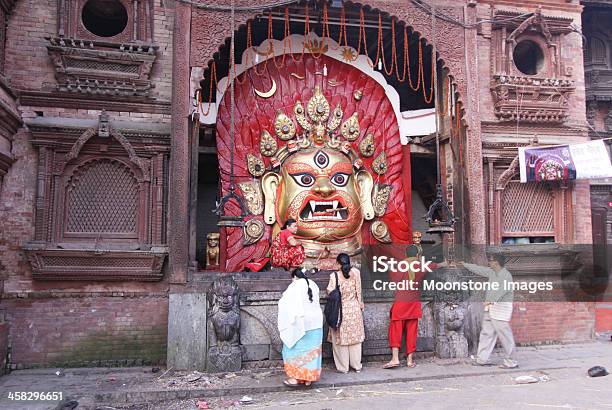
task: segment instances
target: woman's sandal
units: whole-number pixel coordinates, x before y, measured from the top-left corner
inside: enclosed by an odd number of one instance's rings
[[[287,379],[282,382],[287,386],[292,387],[298,387],[302,385],[304,383],[299,383],[301,382],[295,379]],[[295,382],[291,382],[290,380],[295,380]]]
[[[384,365],[383,364],[383,369],[394,369],[399,367],[400,365],[400,363],[393,363],[389,362]]]
[[[407,363],[407,367],[409,368],[413,368],[417,366],[418,365],[414,362],[410,362],[412,363]]]

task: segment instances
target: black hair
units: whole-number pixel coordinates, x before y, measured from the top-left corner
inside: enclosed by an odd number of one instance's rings
[[[344,253],[339,253],[335,261],[341,265],[341,271],[344,277],[347,279],[350,277],[349,273],[351,269],[350,260],[350,258],[348,254]]]
[[[501,267],[504,267],[505,265],[506,260],[504,255],[499,253],[487,253],[487,259],[493,259],[497,261]]]
[[[413,245],[409,245],[406,249],[405,253],[407,257],[414,257],[418,256],[418,250],[417,246]]]
[[[311,289],[309,285],[309,281],[302,268],[298,267],[299,268],[294,269],[291,276],[306,280],[307,285],[308,289],[307,291],[310,302],[313,302],[313,294]]]
[[[288,228],[291,225],[297,222],[296,220],[292,218],[288,218],[283,226],[283,230]]]

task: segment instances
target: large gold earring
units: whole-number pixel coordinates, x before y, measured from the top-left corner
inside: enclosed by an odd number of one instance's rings
[[[276,221],[275,209],[276,197],[277,189],[281,181],[281,176],[274,172],[269,172],[262,177],[261,184],[264,197],[264,222],[269,225],[274,224]]]
[[[375,216],[372,200],[373,180],[372,175],[368,171],[362,170],[357,173],[356,178],[359,189],[359,194],[364,217],[367,220],[372,220]]]

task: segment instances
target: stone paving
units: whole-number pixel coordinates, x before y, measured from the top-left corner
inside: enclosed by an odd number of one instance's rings
[[[194,398],[221,399],[228,397],[287,391],[291,389],[281,384],[284,377],[283,369],[257,370],[247,370],[235,373],[213,375],[195,372],[178,372],[171,369],[156,369],[143,367],[137,368],[38,369],[16,371],[0,378],[0,408],[13,409],[56,409],[58,401],[12,401],[8,399],[9,392],[62,392],[65,401],[73,399],[79,402],[79,409],[103,409],[107,406],[126,408],[139,403],[153,403]],[[315,385],[317,389],[336,388],[377,384],[434,380],[453,380],[457,378],[505,374],[526,374],[530,372],[560,369],[574,369],[586,372],[589,367],[604,363],[612,363],[612,344],[608,340],[588,343],[561,345],[551,345],[519,348],[517,354],[520,369],[505,370],[494,367],[474,367],[466,360],[421,359],[416,368],[410,369],[405,367],[385,371],[378,362],[365,363],[362,373],[341,374],[328,366],[324,368],[321,380]],[[500,360],[498,355],[493,360]]]

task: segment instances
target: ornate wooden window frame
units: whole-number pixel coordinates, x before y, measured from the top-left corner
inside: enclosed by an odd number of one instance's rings
[[[500,121],[516,121],[542,123],[562,123],[568,117],[569,101],[575,88],[572,78],[573,68],[562,56],[560,50],[565,35],[571,31],[572,18],[551,17],[543,16],[539,8],[532,15],[521,20],[519,12],[496,10],[495,15],[500,21],[492,26],[491,66],[492,72],[491,90],[494,100],[494,113]],[[516,44],[525,40],[531,40],[539,46],[544,56],[543,67],[537,74],[529,75],[520,72],[514,62],[513,55]]]
[[[142,100],[148,98],[153,86],[150,76],[156,57],[158,46],[153,43],[153,17],[154,5],[153,0],[119,0],[128,11],[128,24],[123,32],[111,37],[102,37],[89,32],[83,25],[81,16],[83,7],[88,0],[58,0],[58,30],[55,36],[45,37],[48,41],[47,50],[55,71],[57,85],[48,87],[49,91],[63,95],[69,93],[100,98],[100,96],[116,99]]]
[[[33,144],[39,149],[38,180],[35,220],[35,240],[25,245],[24,249],[32,267],[32,277],[42,280],[93,280],[97,281],[122,280],[157,281],[163,278],[162,266],[167,254],[165,227],[167,200],[163,193],[167,178],[169,136],[159,139],[159,143],[152,143],[151,134],[136,139],[137,147],[120,131],[111,127],[103,113],[98,127],[82,130],[80,135],[74,135],[75,128],[29,127],[34,135]],[[136,232],[127,234],[110,232],[66,234],[67,198],[68,182],[80,168],[98,161],[111,161],[126,167],[134,176],[137,192]]]
[[[128,18],[126,28],[120,33],[111,37],[102,37],[95,34],[86,29],[82,21],[82,12],[84,7],[88,0],[58,0],[58,35],[62,37],[71,38],[77,38],[87,40],[103,40],[109,42],[125,43],[134,42],[151,42],[153,37],[153,19],[154,5],[153,0],[117,0],[123,5],[126,10]]]
[[[503,194],[509,183],[513,183],[520,173],[518,156],[517,155],[497,179],[495,169],[500,167],[494,161],[490,161],[488,170],[489,188],[490,208],[492,211],[489,216],[490,232],[489,242],[493,245],[500,245],[504,236],[526,237],[535,236],[546,236],[553,235],[555,243],[560,244],[572,243],[573,221],[572,214],[571,189],[569,184],[547,183],[547,187],[551,190],[553,204],[553,228],[552,232],[528,231],[506,235],[503,228]]]

